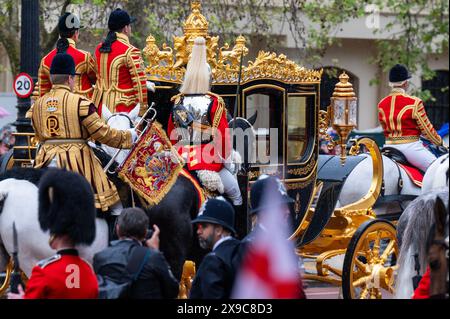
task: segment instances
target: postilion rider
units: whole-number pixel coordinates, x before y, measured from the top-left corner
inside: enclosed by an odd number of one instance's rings
[[[443,146],[443,140],[437,133],[428,119],[422,100],[416,97],[408,95],[405,91],[408,89],[411,76],[407,68],[403,65],[397,64],[389,71],[389,84],[392,88],[391,93],[380,102],[378,106],[380,124],[382,125],[386,139],[386,144],[402,152],[408,161],[414,166],[424,172],[425,172],[436,158],[430,151],[426,149],[420,140],[421,135],[437,146]]]
[[[50,77],[50,70],[53,59],[58,53],[66,53],[72,56],[75,62],[75,71],[81,75],[75,77],[74,93],[79,94],[87,98],[91,98],[94,90],[94,86],[97,80],[97,66],[95,61],[89,52],[78,49],[76,45],[79,40],[80,30],[81,26],[78,17],[71,13],[67,12],[59,18],[58,27],[60,37],[56,44],[56,48],[46,55],[42,60],[39,69],[38,81],[34,94],[36,99],[43,96],[51,90],[52,85]]]
[[[88,138],[115,148],[130,149],[137,136],[135,130],[131,129],[122,131],[111,128],[101,120],[93,103],[80,95],[72,93],[75,75],[75,63],[72,57],[64,52],[56,55],[52,62],[50,72],[53,85],[50,91],[34,103],[27,115],[31,119],[39,145],[34,164],[35,168],[52,167],[64,168],[82,174],[92,186],[95,194],[95,207],[104,212],[111,210],[112,215],[116,216],[120,214],[122,207],[115,185],[107,177],[100,163],[87,143]]]

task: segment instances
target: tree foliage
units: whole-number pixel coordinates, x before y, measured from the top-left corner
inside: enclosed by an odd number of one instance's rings
[[[404,63],[413,71],[421,69],[425,79],[433,78],[433,72],[429,69],[428,61],[431,55],[448,52],[448,16],[449,4],[447,0],[374,0],[370,2],[361,0],[337,0],[321,1],[299,0],[209,0],[202,3],[203,13],[208,17],[210,33],[221,34],[221,39],[231,44],[237,34],[245,34],[252,42],[247,46],[255,46],[259,45],[268,50],[278,47],[288,31],[300,53],[296,58],[308,64],[318,63],[329,47],[339,41],[335,36],[344,22],[367,16],[367,5],[376,5],[381,13],[392,13],[393,20],[381,29],[374,29],[372,33],[389,32],[391,36],[376,41],[377,49],[372,60],[381,70],[386,71],[395,63]],[[74,8],[80,10],[82,24],[87,27],[82,32],[81,47],[92,49],[106,32],[107,16],[113,8],[120,7],[127,9],[131,15],[138,17],[138,21],[133,27],[132,43],[143,49],[147,35],[152,34],[160,45],[164,42],[172,45],[174,35],[181,35],[184,20],[191,12],[190,1],[166,0],[40,0],[40,40],[42,53],[46,53],[53,48],[58,37],[55,18],[63,12]],[[0,0],[0,42],[5,48],[10,59],[13,73],[17,73],[19,67],[20,7],[15,0]]]

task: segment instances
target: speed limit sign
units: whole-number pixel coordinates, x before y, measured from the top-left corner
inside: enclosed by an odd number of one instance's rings
[[[34,84],[33,80],[29,74],[25,73],[20,73],[15,79],[13,87],[16,94],[19,98],[28,98],[32,93],[34,88]]]

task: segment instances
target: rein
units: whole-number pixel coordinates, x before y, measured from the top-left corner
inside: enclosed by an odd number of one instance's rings
[[[125,117],[129,122],[129,124],[130,128],[134,128],[135,126],[133,122],[129,116],[127,115],[129,114],[123,113],[117,113],[113,114],[107,121],[108,126],[110,121],[110,120],[115,117],[122,116],[120,117]]]

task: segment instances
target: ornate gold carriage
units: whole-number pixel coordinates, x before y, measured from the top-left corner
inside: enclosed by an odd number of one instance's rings
[[[381,191],[383,171],[381,155],[377,146],[371,139],[365,138],[354,141],[350,154],[355,156],[361,148],[367,149],[373,160],[373,180],[368,194],[353,204],[335,209],[339,192],[332,173],[320,175],[322,170],[333,161],[340,164],[334,166],[334,172],[344,171],[356,157],[351,155],[344,165],[345,154],[332,160],[325,156],[318,156],[319,134],[324,135],[331,121],[342,139],[340,144],[344,144],[356,121],[353,103],[357,102],[347,75],[342,75],[341,81],[336,87],[335,99],[348,104],[335,124],[339,109],[330,108],[329,112],[319,112],[320,84],[323,70],[309,70],[299,65],[282,54],[260,51],[253,60],[243,63],[249,53],[246,38],[241,35],[236,38],[234,46],[224,43],[221,47],[219,37],[208,35],[208,20],[201,14],[201,1],[192,1],[192,12],[184,23],[184,35],[173,37],[173,49],[164,43],[161,49],[157,46],[153,35],[148,37],[144,55],[147,65],[148,79],[156,83],[156,92],[153,97],[161,113],[170,110],[170,98],[177,93],[177,88],[181,84],[194,40],[198,36],[205,37],[207,45],[207,58],[212,70],[212,91],[223,98],[231,116],[235,116],[233,105],[237,104],[237,116],[247,118],[257,117],[254,126],[256,134],[256,152],[269,148],[273,144],[277,144],[275,164],[262,161],[259,157],[251,163],[246,171],[239,174],[241,189],[247,207],[249,189],[261,174],[275,175],[283,180],[290,196],[296,200],[291,212],[292,235],[290,239],[296,241],[299,255],[314,262],[315,271],[305,274],[305,278],[323,281],[334,284],[342,284],[344,298],[381,298],[383,289],[392,293],[396,257],[398,252],[395,227],[388,221],[377,219],[372,209]],[[237,222],[238,231],[242,236],[251,229],[247,214],[237,214],[245,217]],[[328,262],[341,258],[337,266]],[[273,132],[279,133],[273,138]]]
[[[364,144],[373,160],[373,179],[369,193],[356,203],[335,209],[339,193],[338,182],[332,174],[320,175],[325,163],[336,162],[334,174],[344,170],[343,159],[332,159],[319,155],[319,134],[324,134],[334,113],[319,112],[321,70],[310,70],[300,66],[282,54],[260,51],[253,60],[241,64],[241,60],[249,55],[245,36],[237,36],[234,46],[225,43],[221,45],[219,36],[209,36],[207,19],[201,14],[201,1],[192,1],[192,12],[185,22],[183,36],[173,36],[173,48],[164,43],[159,49],[153,36],[148,36],[143,52],[148,79],[156,84],[156,93],[149,93],[149,100],[154,101],[158,109],[158,120],[165,126],[171,109],[171,98],[178,92],[195,37],[201,36],[206,38],[208,59],[213,74],[212,91],[223,98],[231,118],[235,115],[233,106],[237,106],[237,117],[257,119],[253,126],[256,136],[256,151],[266,156],[259,157],[238,175],[245,207],[247,207],[251,185],[263,174],[276,175],[284,182],[289,194],[295,201],[291,211],[292,234],[290,238],[296,242],[298,255],[303,257],[307,266],[313,264],[315,269],[307,269],[304,278],[342,285],[344,298],[381,298],[383,290],[392,292],[395,269],[395,261],[398,251],[395,228],[390,222],[377,219],[372,208],[380,193],[383,173],[381,157],[377,146],[372,140],[365,138],[355,141],[350,153],[355,156]],[[236,224],[241,236],[250,231],[249,216],[245,212]],[[348,123],[335,123],[344,144],[352,128]],[[188,291],[194,266],[191,264],[182,284],[184,294]],[[30,159],[21,165],[30,164],[35,147],[30,139],[27,150]],[[15,163],[11,153],[11,158],[3,162],[3,168],[9,168]],[[348,79],[341,82],[344,98],[352,96],[346,94]],[[349,119],[347,107],[344,118]],[[5,287],[5,283],[0,289],[0,296]],[[346,163],[353,161],[350,156]]]

